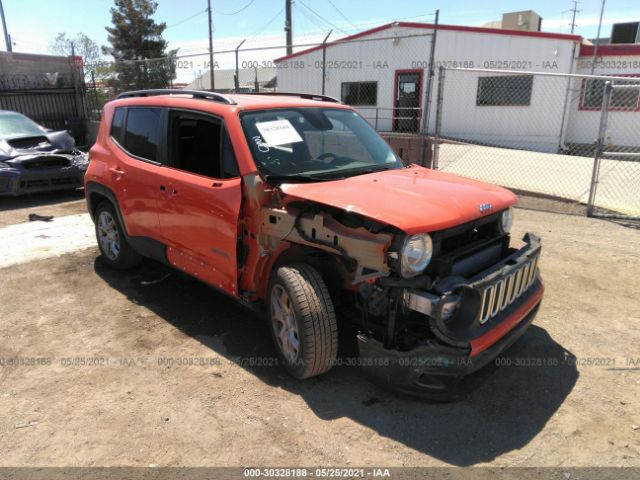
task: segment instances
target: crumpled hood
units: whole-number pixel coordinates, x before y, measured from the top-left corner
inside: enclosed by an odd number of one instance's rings
[[[417,166],[408,168],[378,172],[334,181],[308,183],[282,184],[281,189],[287,195],[351,211],[398,228],[409,234],[436,231],[456,226],[502,210],[514,204],[517,200],[514,194],[503,188],[470,179]],[[492,205],[487,210],[487,204]]]
[[[41,136],[27,137],[6,137],[0,138],[0,162],[23,155],[30,155],[41,152],[46,153],[62,153],[76,155],[80,152],[75,151],[75,141],[67,131],[56,131],[54,132],[43,132]]]

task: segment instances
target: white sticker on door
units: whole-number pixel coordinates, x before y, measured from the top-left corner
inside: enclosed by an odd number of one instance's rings
[[[303,140],[295,129],[287,119],[256,123],[257,128],[261,134],[265,142],[270,146],[274,146],[293,143],[302,142]]]

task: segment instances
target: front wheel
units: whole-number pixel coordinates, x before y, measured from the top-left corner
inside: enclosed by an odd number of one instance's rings
[[[289,372],[296,378],[303,379],[322,374],[332,367],[336,359],[338,346],[338,333],[334,307],[325,283],[319,273],[309,265],[300,264],[279,267],[272,277],[269,289],[269,321],[273,338],[280,358]]]

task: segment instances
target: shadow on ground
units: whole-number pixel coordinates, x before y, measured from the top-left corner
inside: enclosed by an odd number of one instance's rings
[[[295,381],[279,367],[246,368],[266,384],[283,388],[302,397],[316,416],[326,420],[347,417],[383,436],[405,444],[409,447],[453,465],[466,466],[489,461],[507,452],[521,448],[532,440],[544,427],[574,387],[578,377],[573,355],[556,342],[541,327],[534,326],[505,354],[504,361],[540,359],[557,363],[557,366],[512,366],[492,367],[482,373],[483,381],[463,400],[455,403],[441,404],[397,396],[372,385],[356,367],[336,367],[326,375],[304,381]],[[152,261],[146,261],[138,268],[126,273],[110,270],[98,257],[94,266],[96,273],[113,288],[121,292],[134,302],[143,305],[174,326],[226,358],[274,357],[275,353],[266,323],[230,299],[196,280]],[[145,286],[141,282],[164,278],[168,272],[172,274],[157,283]],[[373,449],[378,448],[374,435],[369,441]]]
[[[84,198],[84,189],[76,189],[74,190],[67,190],[56,192],[36,193],[12,197],[0,197],[0,212],[5,211],[44,206],[57,206],[69,202],[74,202]]]

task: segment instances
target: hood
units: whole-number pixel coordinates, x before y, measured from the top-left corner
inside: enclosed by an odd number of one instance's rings
[[[503,188],[450,174],[432,170],[417,166],[373,173],[333,181],[309,183],[282,184],[281,189],[287,195],[343,209],[396,227],[409,234],[436,231],[456,226],[502,210],[514,204],[517,200],[514,194]],[[492,206],[487,208],[486,203]]]
[[[46,132],[44,130],[41,136],[26,136],[4,137],[0,138],[0,161],[4,161],[22,155],[30,155],[41,152],[45,153],[49,152],[54,153],[75,153],[75,141],[68,132],[64,131]]]

